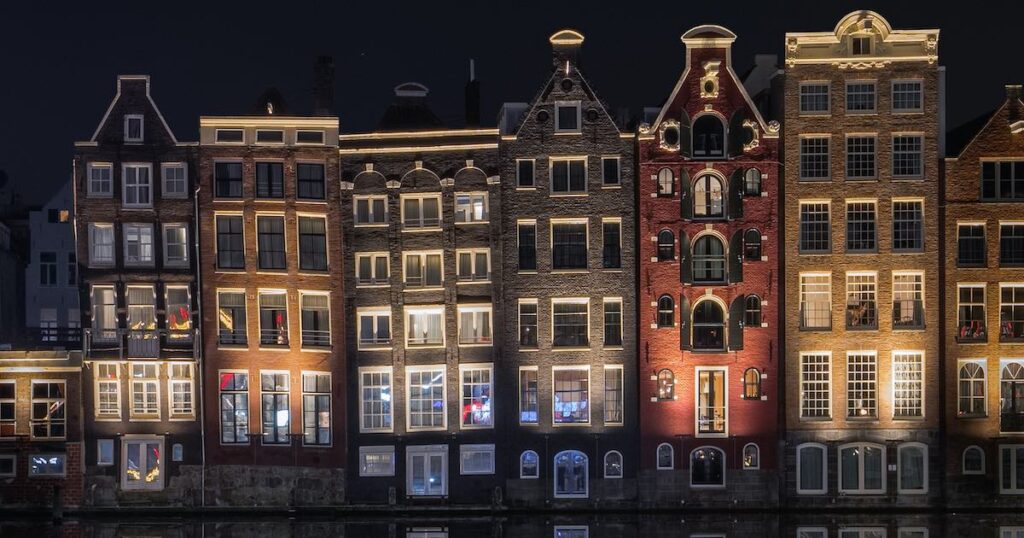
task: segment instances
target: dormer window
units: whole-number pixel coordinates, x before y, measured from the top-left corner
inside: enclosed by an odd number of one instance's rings
[[[284,132],[281,130],[256,130],[256,142],[259,144],[284,144]]]
[[[851,47],[853,55],[871,55],[871,36],[856,36],[851,38]]]
[[[139,143],[143,142],[144,138],[143,132],[144,118],[142,115],[132,114],[124,116],[124,142]]]
[[[555,131],[561,133],[576,133],[580,132],[580,115],[581,113],[580,104],[577,100],[573,102],[556,102],[556,122]]]
[[[244,143],[244,131],[241,129],[217,129],[215,132],[215,143],[222,143],[239,144]]]
[[[725,130],[723,122],[713,115],[708,114],[698,118],[694,123],[692,139],[693,155],[696,158],[706,158],[725,157],[724,144]]]

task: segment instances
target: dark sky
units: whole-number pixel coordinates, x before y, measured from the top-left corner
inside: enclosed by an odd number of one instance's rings
[[[1024,82],[1024,64],[1019,27],[1024,14],[1024,1],[972,1],[953,9],[953,2],[891,0],[860,2],[832,0],[770,2],[716,1],[517,1],[440,2],[436,0],[403,3],[389,0],[316,2],[281,0],[264,6],[257,2],[185,1],[61,2],[10,0],[0,7],[0,166],[30,201],[40,201],[69,176],[73,141],[88,139],[113,95],[117,73],[150,74],[153,96],[179,140],[195,140],[199,116],[245,112],[265,87],[278,86],[295,109],[309,110],[312,62],[316,54],[333,54],[336,65],[336,107],[344,132],[372,129],[392,97],[392,88],[402,81],[419,81],[431,88],[431,106],[443,119],[458,124],[463,114],[462,94],[470,58],[475,58],[483,96],[483,120],[493,124],[501,101],[529,101],[545,79],[549,64],[548,35],[563,27],[574,27],[586,35],[582,65],[598,92],[613,107],[656,105],[666,98],[682,70],[684,57],[679,35],[697,24],[720,23],[738,34],[733,56],[740,72],[752,63],[754,53],[782,53],[785,31],[830,31],[842,15],[855,9],[876,9],[896,28],[940,28],[939,61],[948,68],[947,107],[950,128],[997,106],[1003,97],[1003,84]]]

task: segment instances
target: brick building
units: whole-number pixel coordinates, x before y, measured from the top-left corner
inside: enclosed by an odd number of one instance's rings
[[[338,504],[344,501],[346,383],[340,183],[337,145],[338,119],[329,115],[293,116],[280,94],[270,89],[261,96],[250,116],[201,116],[198,196],[204,339],[206,479],[209,502],[224,504],[311,505]],[[322,61],[317,70],[333,71],[330,64]],[[266,482],[278,482],[282,487],[265,487]],[[317,110],[329,105],[317,100]]]
[[[784,233],[785,385],[787,497],[794,505],[865,506],[922,506],[940,494],[939,423],[940,319],[939,160],[943,141],[944,71],[938,64],[938,30],[897,30],[874,11],[855,11],[842,18],[833,31],[786,33]]]
[[[643,502],[668,506],[744,502],[754,505],[777,498],[776,470],[779,351],[779,123],[766,123],[734,71],[731,47],[737,36],[721,26],[706,25],[693,28],[681,36],[686,48],[686,68],[654,122],[640,126],[638,201],[639,273],[638,304],[641,495]]]
[[[67,180],[42,207],[29,213],[29,236],[31,240],[24,290],[26,319],[24,336],[18,344],[18,348],[39,349],[80,349],[82,336],[79,297],[75,236],[73,225],[73,184]]]
[[[1006,101],[995,111],[950,132],[951,156],[946,159],[946,180],[944,200],[945,254],[945,355],[946,455],[942,471],[946,477],[946,492],[951,503],[980,506],[1019,505],[1024,488],[1024,362],[1021,358],[1024,342],[1024,106],[1019,85],[1006,86]]]
[[[198,473],[202,452],[196,388],[199,337],[193,320],[196,310],[193,191],[195,144],[179,142],[164,120],[150,94],[150,82],[148,76],[126,75],[117,78],[117,93],[89,141],[76,142],[74,162],[74,208],[84,355],[82,400],[85,435],[84,464],[88,494],[86,503],[154,502],[191,503],[198,499]]]
[[[395,98],[373,132],[340,136],[342,167],[342,226],[344,233],[346,338],[349,358],[349,497],[353,502],[475,504],[492,502],[495,488],[503,484],[505,471],[497,410],[512,403],[511,389],[496,387],[495,368],[501,348],[501,318],[495,303],[501,280],[500,191],[497,166],[498,129],[448,128],[428,107],[426,86],[409,82],[395,87]],[[475,101],[471,92],[466,121],[472,123]]]
[[[562,30],[549,38],[553,48],[551,74],[529,106],[506,105],[500,147],[502,217],[502,297],[504,341],[498,386],[517,394],[503,396],[497,411],[507,429],[508,501],[514,505],[577,504],[635,499],[637,466],[636,441],[635,285],[633,136],[620,130],[580,69],[579,52],[584,37],[573,30]]]

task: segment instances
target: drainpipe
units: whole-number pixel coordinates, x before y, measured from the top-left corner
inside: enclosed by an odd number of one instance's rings
[[[198,342],[196,362],[197,363],[196,374],[200,397],[197,399],[199,411],[201,450],[201,507],[205,507],[206,449],[205,434],[205,409],[203,404],[206,400],[202,396],[204,388],[204,362],[201,358],[203,348],[202,331],[196,331],[194,326],[195,337]],[[194,261],[196,265],[196,299],[197,309],[200,314],[199,319],[200,325],[202,321],[202,296],[200,252],[199,229],[199,205],[198,198],[202,186],[197,182],[194,193],[194,244],[195,252]]]

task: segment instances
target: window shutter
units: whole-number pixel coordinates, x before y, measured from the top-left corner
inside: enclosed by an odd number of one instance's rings
[[[681,214],[681,218],[685,220],[692,220],[694,215],[693,200],[693,190],[691,181],[685,169],[681,169],[679,174]]]
[[[679,238],[679,252],[680,274],[680,279],[683,284],[692,283],[693,277],[692,256],[689,237],[685,231],[681,231]]]
[[[744,216],[743,207],[744,183],[744,173],[743,169],[738,169],[734,171],[728,186],[729,191],[728,204],[728,217],[731,219],[741,218]]]
[[[744,295],[738,295],[731,303],[729,315],[729,340],[728,344],[730,350],[743,350],[743,325],[746,301]]]
[[[690,329],[691,313],[688,299],[684,295],[680,295],[678,303],[679,308],[680,346],[680,350],[688,350],[692,349],[690,338]]]
[[[737,230],[733,235],[730,241],[728,255],[728,281],[731,283],[738,283],[743,281],[743,240],[744,230]]]
[[[679,126],[680,152],[684,157],[689,158],[692,156],[691,123],[688,114],[682,109],[680,112]]]
[[[734,112],[730,121],[728,138],[729,143],[728,156],[735,157],[742,155],[744,143],[748,129],[744,128],[743,123],[745,119],[742,109]]]

